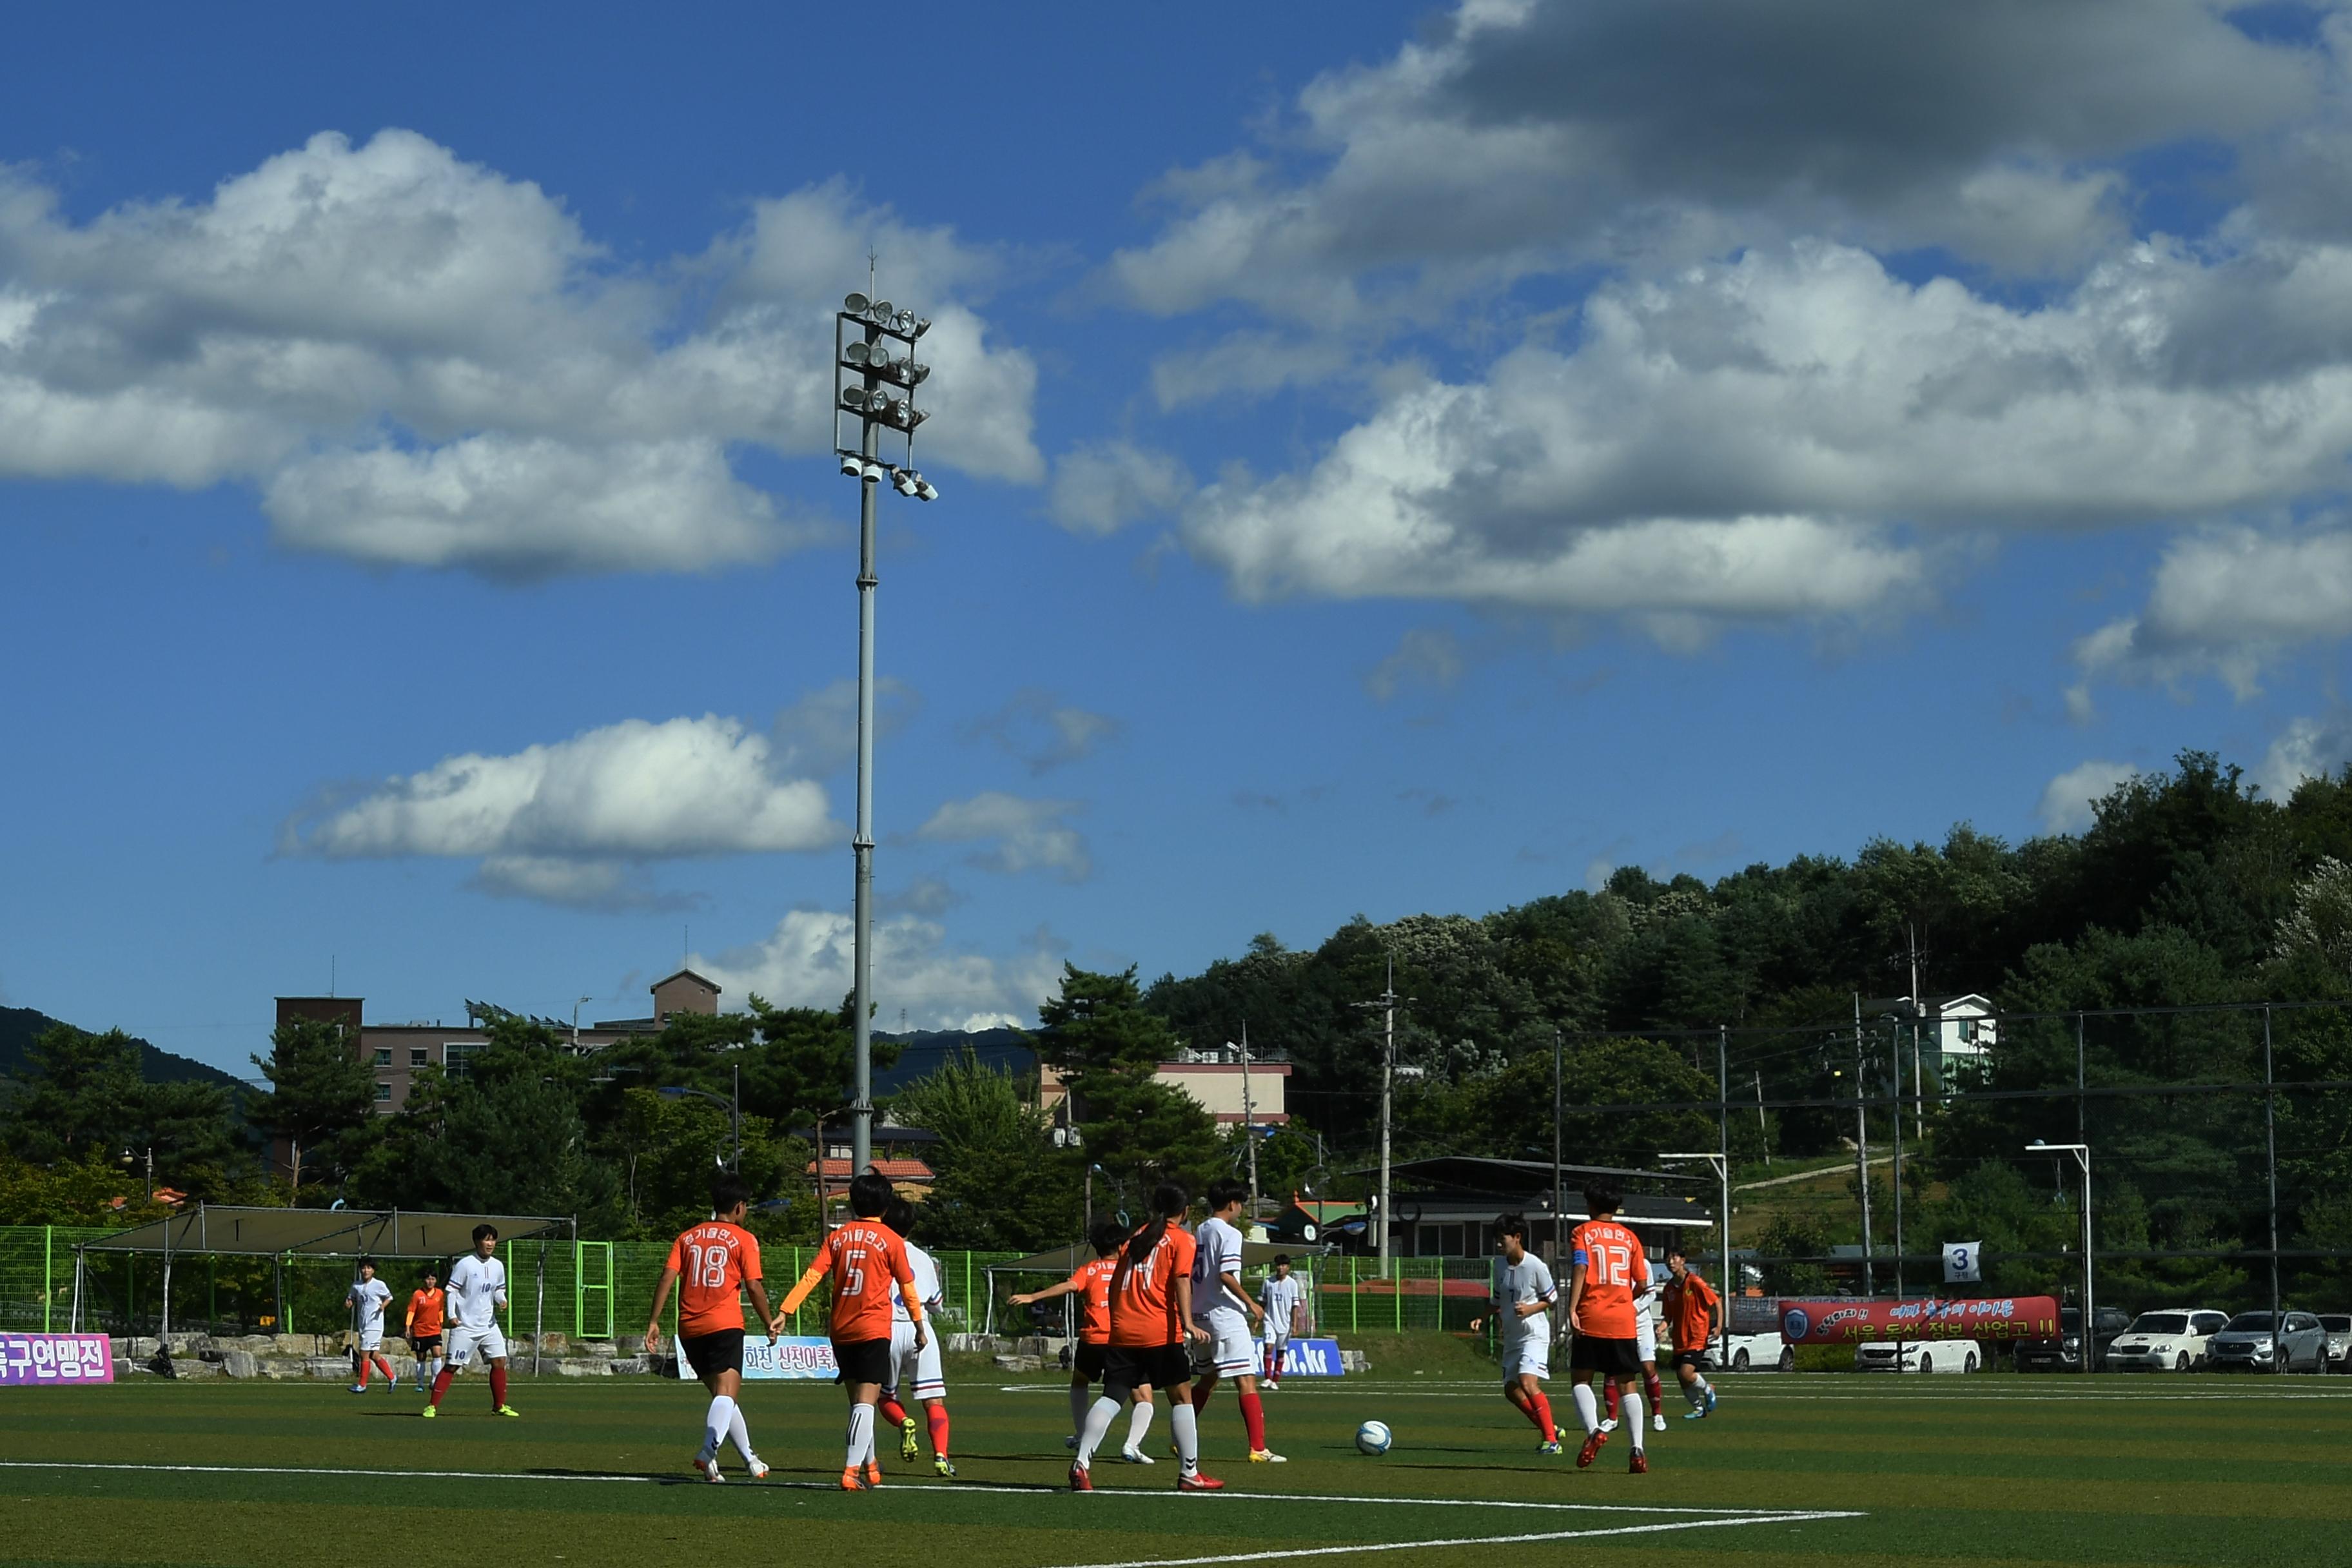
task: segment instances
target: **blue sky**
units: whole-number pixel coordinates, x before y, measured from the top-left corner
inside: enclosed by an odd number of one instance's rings
[[[242,20],[51,13],[21,24],[0,93],[0,564],[12,632],[0,670],[0,998],[241,1068],[278,995],[341,987],[383,1019],[460,1018],[467,996],[552,1015],[628,1016],[682,954],[740,995],[831,1005],[845,989],[855,493],[826,456],[828,310],[879,250],[882,291],[933,315],[932,507],[884,495],[879,663],[891,686],[877,782],[883,1024],[1028,1019],[1062,961],[1190,972],[1264,930],[1305,945],[1350,916],[1485,910],[1591,883],[1618,863],[1702,874],[1973,823],[2013,838],[2080,825],[2088,795],[2194,745],[2242,763],[2273,792],[2352,756],[2339,680],[2352,595],[2341,468],[2352,441],[2352,236],[2344,20],[2330,8],[2146,0],[1914,15],[1861,3],[1469,4],[1458,9],[1350,5],[1195,10],[1179,29],[1112,9],[902,6],[858,48],[772,7],[656,23],[621,8],[244,13]]]

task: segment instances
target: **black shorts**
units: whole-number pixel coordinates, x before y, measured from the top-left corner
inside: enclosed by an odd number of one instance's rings
[[[1578,1333],[1573,1339],[1570,1359],[1571,1372],[1579,1373],[1600,1373],[1612,1377],[1632,1377],[1640,1375],[1643,1367],[1638,1342],[1635,1338],[1601,1338]]]
[[[1192,1376],[1189,1351],[1181,1344],[1141,1347],[1111,1345],[1105,1348],[1103,1382],[1105,1395],[1117,1401],[1141,1386],[1171,1390],[1188,1384]]]
[[[1089,1383],[1099,1381],[1104,1377],[1107,1345],[1081,1341],[1076,1346],[1073,1369]]]
[[[1674,1363],[1677,1369],[1687,1366],[1695,1373],[1704,1373],[1711,1361],[1706,1352],[1697,1349],[1677,1350],[1674,1357]]]
[[[741,1373],[745,1331],[740,1327],[691,1337],[681,1336],[678,1342],[679,1352],[698,1377],[707,1379],[724,1372]]]
[[[428,1352],[439,1351],[442,1343],[442,1335],[437,1334],[415,1336],[409,1340],[413,1352],[420,1355]]]
[[[838,1369],[836,1382],[845,1384],[868,1384],[879,1386],[890,1382],[893,1342],[889,1338],[854,1342],[833,1341],[832,1346]]]

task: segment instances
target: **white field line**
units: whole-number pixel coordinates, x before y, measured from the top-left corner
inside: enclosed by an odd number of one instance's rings
[[[362,1468],[320,1467],[177,1464],[0,1459],[0,1469],[292,1476],[320,1478],[540,1481],[563,1483],[695,1485],[684,1468],[675,1477],[621,1472],[564,1473]],[[1181,1495],[1182,1506],[1198,1506],[1197,1499],[1219,1502],[1272,1501],[1361,1506],[1377,1505],[1634,1515],[1704,1516],[1714,1522],[1768,1522],[1782,1519],[1859,1516],[1794,1510],[1549,1501],[1223,1491]],[[914,1495],[970,1491],[1007,1492],[1016,1489],[980,1483],[891,1489]],[[1175,1491],[1116,1489],[1086,1495],[1129,1499],[1181,1498]],[[836,1482],[772,1480],[741,1485],[833,1491]]]
[[[1398,1551],[1524,1544],[1701,1529],[1866,1517],[1863,1513],[1842,1510],[1821,1510],[1756,1516],[1697,1520],[1517,1534],[1259,1551],[1236,1553],[1072,1565],[1067,1568],[1192,1568],[1202,1565],[1288,1560]]]

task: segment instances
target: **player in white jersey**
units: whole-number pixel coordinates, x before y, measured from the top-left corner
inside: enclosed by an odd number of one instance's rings
[[[1549,1358],[1552,1337],[1550,1311],[1558,1294],[1551,1270],[1540,1257],[1526,1249],[1527,1226],[1521,1215],[1500,1215],[1494,1226],[1499,1252],[1493,1313],[1501,1329],[1504,1397],[1532,1422],[1541,1435],[1539,1452],[1555,1455],[1562,1450],[1543,1382],[1549,1375]],[[1474,1333],[1482,1328],[1486,1318],[1473,1319],[1469,1325]]]
[[[945,1401],[943,1365],[938,1335],[927,1334],[918,1345],[913,1317],[908,1310],[902,1288],[892,1285],[892,1350],[878,1412],[901,1428],[901,1458],[910,1463],[919,1456],[916,1423],[898,1398],[901,1385],[911,1382],[913,1397],[924,1406],[938,1474],[952,1479],[957,1473],[949,1455],[950,1423]],[[881,1221],[902,1238],[916,1291],[927,1321],[943,1302],[943,1293],[935,1259],[910,1240],[915,1207],[903,1197],[893,1198]]]
[[[1301,1283],[1291,1272],[1292,1262],[1288,1255],[1277,1255],[1260,1285],[1259,1300],[1263,1310],[1265,1389],[1277,1392],[1285,1353],[1303,1296]]]
[[[474,1250],[453,1264],[445,1290],[447,1318],[447,1365],[436,1380],[425,1416],[434,1416],[456,1373],[467,1366],[477,1354],[488,1363],[492,1402],[497,1415],[515,1418],[520,1414],[507,1403],[508,1346],[495,1314],[508,1303],[506,1269],[494,1255],[498,1239],[497,1228],[486,1223],[474,1227]]]
[[[1267,1447],[1262,1402],[1257,1391],[1256,1350],[1250,1318],[1264,1319],[1263,1310],[1241,1288],[1244,1237],[1234,1222],[1240,1217],[1249,1190],[1244,1184],[1228,1179],[1211,1184],[1205,1199],[1211,1214],[1198,1228],[1192,1279],[1195,1320],[1209,1333],[1208,1344],[1192,1347],[1194,1383],[1191,1400],[1196,1414],[1203,1411],[1220,1378],[1232,1378],[1236,1385],[1253,1463],[1282,1463],[1286,1458]]]
[[[362,1395],[367,1390],[372,1367],[382,1367],[388,1392],[396,1392],[397,1384],[389,1359],[380,1352],[384,1328],[384,1310],[391,1298],[391,1289],[376,1276],[375,1259],[362,1257],[344,1305],[353,1312],[358,1380],[349,1391]]]

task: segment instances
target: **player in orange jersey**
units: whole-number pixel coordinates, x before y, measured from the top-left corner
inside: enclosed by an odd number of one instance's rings
[[[1617,1388],[1632,1439],[1631,1473],[1647,1473],[1643,1403],[1633,1383],[1642,1372],[1634,1297],[1648,1282],[1649,1271],[1643,1242],[1615,1218],[1622,1201],[1613,1188],[1593,1187],[1584,1193],[1589,1219],[1571,1233],[1568,1312],[1576,1335],[1571,1352],[1572,1399],[1587,1436],[1577,1460],[1578,1468],[1589,1468],[1607,1439],[1587,1375],[1600,1372]]]
[[[1129,1229],[1113,1219],[1098,1222],[1088,1238],[1097,1258],[1076,1269],[1065,1282],[1034,1292],[1013,1294],[1009,1300],[1016,1307],[1071,1295],[1079,1297],[1081,1307],[1078,1341],[1075,1348],[1069,1397],[1074,1429],[1065,1445],[1075,1450],[1083,1434],[1090,1404],[1089,1386],[1103,1377],[1105,1356],[1109,1338],[1109,1288]],[[1135,1389],[1130,1426],[1121,1457],[1130,1463],[1148,1465],[1155,1462],[1141,1448],[1154,1412],[1150,1387]]]
[[[428,1262],[420,1272],[420,1287],[411,1294],[404,1317],[404,1331],[416,1362],[418,1392],[428,1393],[434,1381],[443,1368],[441,1353],[444,1323],[445,1296],[438,1284],[437,1266]]]
[[[1702,1419],[1713,1414],[1717,1395],[1704,1375],[1709,1346],[1719,1320],[1719,1297],[1689,1265],[1680,1246],[1669,1247],[1666,1262],[1672,1278],[1664,1288],[1663,1301],[1674,1345],[1674,1364],[1685,1397],[1693,1407],[1685,1419]]]
[[[917,1352],[929,1342],[919,1291],[902,1239],[880,1221],[894,1195],[889,1180],[869,1170],[853,1179],[848,1192],[854,1220],[825,1235],[814,1260],[794,1286],[770,1325],[776,1331],[828,1274],[835,1279],[829,1331],[839,1374],[851,1404],[842,1489],[852,1490],[878,1488],[881,1479],[875,1442],[877,1403],[893,1352],[892,1280],[897,1282],[912,1324]]]
[[[769,1469],[753,1452],[739,1404],[745,1331],[740,1296],[747,1293],[761,1321],[769,1320],[758,1239],[743,1227],[751,1188],[740,1175],[724,1172],[714,1179],[711,1191],[712,1220],[687,1230],[676,1239],[657,1283],[644,1342],[646,1354],[657,1354],[661,1339],[660,1320],[674,1283],[681,1282],[677,1351],[711,1394],[703,1439],[692,1467],[712,1484],[722,1480],[718,1456],[721,1443],[731,1440],[753,1480],[764,1479]],[[778,1334],[772,1324],[767,1337],[772,1346]]]
[[[1188,1342],[1208,1342],[1209,1331],[1193,1318],[1191,1286],[1196,1239],[1181,1227],[1189,1199],[1182,1186],[1169,1182],[1153,1190],[1150,1218],[1127,1237],[1110,1283],[1109,1337],[1105,1354],[1104,1395],[1090,1407],[1069,1478],[1072,1490],[1091,1491],[1090,1461],[1127,1394],[1150,1387],[1171,1394],[1171,1426],[1181,1466],[1176,1489],[1186,1491],[1219,1490],[1223,1483],[1200,1473],[1197,1422],[1190,1398],[1191,1365]]]

